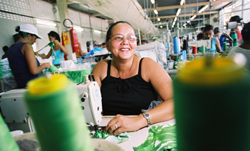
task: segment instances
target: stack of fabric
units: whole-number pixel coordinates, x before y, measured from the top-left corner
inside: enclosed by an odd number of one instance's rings
[[[13,75],[9,66],[9,63],[7,58],[3,59],[0,61],[0,79],[7,77],[13,77]]]
[[[7,58],[0,60],[0,82],[1,80],[0,85],[0,92],[4,91],[5,92],[9,90],[17,88],[16,87],[16,83],[13,75],[9,66],[9,63]]]

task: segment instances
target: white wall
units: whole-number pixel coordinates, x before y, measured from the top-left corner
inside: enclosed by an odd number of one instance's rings
[[[11,46],[14,42],[13,36],[15,33],[15,27],[19,25],[27,23],[34,24],[37,28],[39,33],[44,39],[39,40],[35,43],[33,47],[36,51],[40,49],[46,45],[49,41],[47,34],[52,30],[57,32],[61,35],[62,30],[60,26],[59,12],[53,13],[52,8],[54,7],[51,3],[39,0],[0,0],[0,25],[2,29],[0,33],[0,58],[4,54],[2,48],[4,45]],[[104,20],[95,17],[91,17],[91,24],[93,29],[98,30],[103,32],[100,34],[94,33],[91,29],[89,21],[89,15],[87,14],[81,13],[77,11],[69,9],[68,11],[69,15],[69,20],[70,18],[75,25],[80,26],[84,29],[81,31],[77,31],[78,39],[81,44],[83,51],[87,51],[86,42],[94,40],[100,43],[104,42],[106,33],[108,26],[108,22]],[[50,21],[56,23],[57,25],[56,27],[38,24],[35,21],[36,18]],[[42,62],[51,62],[51,59],[43,60],[41,58],[37,58]],[[46,53],[49,51],[49,47],[48,47],[41,51],[41,53]],[[91,38],[91,32],[93,32],[93,39]],[[55,8],[58,10],[56,5]]]

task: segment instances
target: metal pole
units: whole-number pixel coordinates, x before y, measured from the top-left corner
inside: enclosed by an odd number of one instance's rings
[[[244,8],[244,0],[242,0],[242,13],[241,18],[244,18],[244,10],[243,12]]]
[[[141,37],[140,32],[140,28],[138,28],[138,32],[139,40],[140,46],[141,44]]]
[[[177,17],[177,36],[179,39],[179,19]]]

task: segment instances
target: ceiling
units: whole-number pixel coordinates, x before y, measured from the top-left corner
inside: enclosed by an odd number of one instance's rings
[[[200,23],[202,24],[204,19],[209,17],[211,13],[211,15],[218,13],[219,10],[231,4],[238,0],[184,0],[183,6],[179,4],[181,0],[155,0],[154,4],[151,3],[151,0],[126,0],[129,1],[136,1],[141,8],[144,13],[144,19],[152,22],[152,24],[157,24],[161,23],[161,25],[155,27],[158,28],[166,28],[166,21],[171,29],[175,19],[178,9],[181,8],[178,18],[181,27],[185,22],[187,26],[192,26],[194,27]],[[91,15],[102,19],[106,19],[112,22],[112,15],[102,12],[101,14],[94,6],[89,3],[93,3],[93,0],[78,0],[72,1],[68,0],[68,7]],[[113,0],[95,0],[97,4],[103,2],[102,6],[103,5]],[[205,6],[205,4],[209,6],[202,12],[198,13],[199,10]],[[195,14],[198,15],[189,23],[187,23]],[[45,0],[51,2],[56,4],[56,0]],[[158,10],[158,15],[154,14],[154,10]],[[119,2],[123,2],[123,0],[118,0]],[[176,24],[173,25],[176,27]]]

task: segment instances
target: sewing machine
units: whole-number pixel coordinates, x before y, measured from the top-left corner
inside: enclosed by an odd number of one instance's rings
[[[24,97],[24,93],[28,90],[26,89],[14,89],[1,94],[0,97],[0,108],[1,108],[4,120],[8,126],[10,130],[22,130],[25,132],[35,132],[31,118],[29,115],[29,112],[26,107]],[[86,83],[75,84],[78,92],[86,122],[91,124],[92,125],[97,125],[101,122],[102,118],[102,105],[100,89],[97,82],[93,81],[85,80],[88,82]]]
[[[201,47],[203,44],[207,49],[211,49],[211,40],[200,40],[196,41],[190,41],[188,42],[188,46],[192,46]]]

